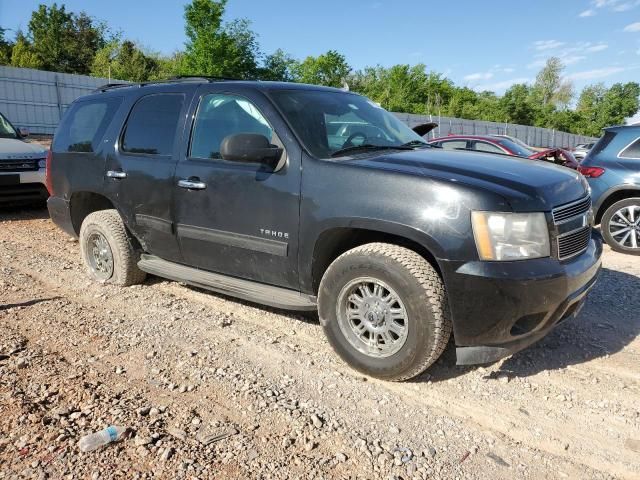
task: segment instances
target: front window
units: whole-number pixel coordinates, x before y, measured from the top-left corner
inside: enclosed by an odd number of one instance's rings
[[[506,148],[514,154],[514,155],[522,157],[529,157],[535,153],[531,150],[524,147],[517,143],[507,139],[501,139],[497,141],[500,145]]]
[[[8,120],[0,113],[0,138],[17,138],[18,136],[15,130]]]
[[[334,156],[341,156],[343,149],[346,156],[355,147],[371,147],[371,151],[375,151],[375,147],[388,148],[427,145],[426,141],[393,115],[366,98],[352,93],[312,90],[273,90],[271,94],[276,104],[284,114],[307,149],[317,158],[328,158]],[[368,151],[363,149],[360,153]]]

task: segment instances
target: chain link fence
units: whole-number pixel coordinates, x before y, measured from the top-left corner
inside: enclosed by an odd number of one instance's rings
[[[77,98],[88,93],[109,82],[106,78],[67,74],[28,69],[0,66],[0,111],[17,127],[25,127],[35,134],[52,135],[67,107]],[[580,143],[586,143],[595,139],[544,128],[437,116],[396,113],[399,118],[411,127],[428,122],[437,122],[439,126],[427,135],[431,138],[453,134],[470,134],[474,135],[505,134],[518,138],[530,145],[544,147],[573,147]]]

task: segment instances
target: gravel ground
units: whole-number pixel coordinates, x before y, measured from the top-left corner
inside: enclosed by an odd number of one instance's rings
[[[487,367],[456,367],[451,345],[436,366],[414,381],[396,385],[362,377],[338,360],[326,342],[316,318],[264,308],[156,278],[136,287],[120,288],[90,283],[80,262],[79,247],[49,221],[45,210],[0,211],[0,479],[27,478],[283,479],[287,478],[386,479],[640,478],[640,259],[606,251],[601,279],[578,318],[564,323],[538,344],[506,360]],[[78,439],[111,424],[129,428],[125,439],[91,453],[80,453]]]

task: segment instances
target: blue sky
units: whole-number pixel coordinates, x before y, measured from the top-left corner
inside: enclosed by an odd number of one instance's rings
[[[587,84],[601,81],[607,84],[640,79],[640,0],[467,0],[430,2],[422,0],[325,0],[318,2],[295,0],[229,0],[227,18],[246,17],[258,34],[262,50],[268,53],[280,47],[299,58],[333,49],[343,52],[354,69],[377,64],[388,66],[398,63],[425,63],[429,69],[445,74],[457,83],[479,90],[486,89],[502,93],[512,83],[532,81],[545,59],[552,55],[559,56],[567,66],[565,73],[578,90]],[[64,2],[71,11],[83,10],[151,49],[167,53],[183,47],[185,41],[182,16],[184,1],[156,0],[69,0]],[[26,28],[31,12],[40,3],[52,3],[35,0],[0,0],[0,25],[9,29]]]

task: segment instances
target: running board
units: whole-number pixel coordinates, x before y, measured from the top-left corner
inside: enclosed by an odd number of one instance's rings
[[[317,310],[316,298],[299,292],[287,289],[201,270],[167,261],[152,255],[143,254],[137,265],[140,269],[150,274],[185,283],[201,288],[211,290],[219,293],[270,306],[277,308],[289,310]]]

